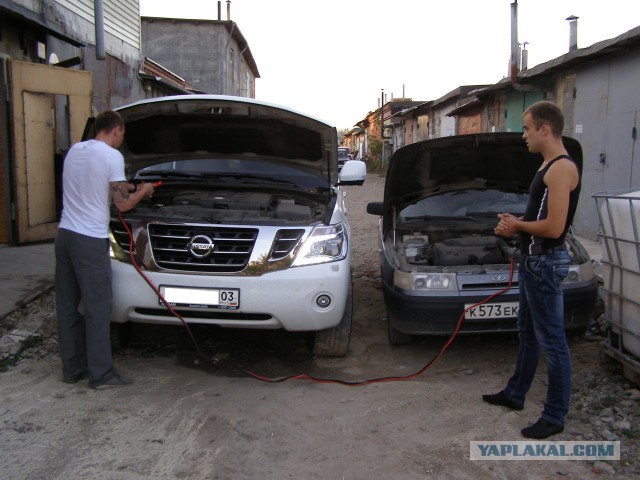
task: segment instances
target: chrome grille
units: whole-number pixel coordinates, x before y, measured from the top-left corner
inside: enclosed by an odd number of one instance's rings
[[[128,232],[125,228],[120,221],[110,221],[110,229],[113,236],[117,244],[125,253],[130,254],[130,236]],[[131,225],[127,222],[127,227],[131,230]]]
[[[155,260],[158,266],[168,269],[199,272],[222,273],[230,273],[242,271],[248,263],[258,235],[258,229],[192,225],[150,224],[148,227],[151,246]],[[208,237],[213,245],[211,252],[205,255],[195,255],[190,247],[190,243],[194,237],[201,238]]]
[[[274,241],[270,260],[279,260],[287,256],[299,242],[304,233],[304,229],[285,229],[277,231]]]

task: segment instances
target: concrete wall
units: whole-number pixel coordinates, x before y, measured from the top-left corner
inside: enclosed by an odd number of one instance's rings
[[[143,17],[142,22],[142,49],[144,56],[159,63],[202,91],[207,93],[251,97],[255,97],[255,76],[248,67],[242,54],[247,45],[239,45],[231,30],[236,28],[233,23],[225,21],[204,21],[151,18]]]

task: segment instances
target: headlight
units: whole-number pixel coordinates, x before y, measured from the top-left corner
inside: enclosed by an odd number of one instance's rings
[[[563,283],[579,282],[584,281],[588,281],[592,279],[595,274],[593,266],[590,262],[586,262],[580,265],[570,265],[568,273]]]
[[[346,257],[348,249],[348,241],[345,229],[342,224],[316,227],[301,247],[292,265],[293,266],[299,266],[332,262],[341,260]]]
[[[396,270],[394,274],[394,286],[404,290],[425,291],[457,291],[456,273],[413,273],[398,271]]]

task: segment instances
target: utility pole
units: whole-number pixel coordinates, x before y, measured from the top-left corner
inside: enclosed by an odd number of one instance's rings
[[[384,139],[384,89],[381,89],[381,99],[380,106],[381,104],[380,115],[380,136],[383,141]]]

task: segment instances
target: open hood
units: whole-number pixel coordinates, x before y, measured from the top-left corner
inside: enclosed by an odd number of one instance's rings
[[[337,133],[334,127],[322,121],[279,106],[241,97],[205,95],[184,95],[149,99],[116,109],[126,121],[125,140],[120,149],[124,156],[128,175],[132,175],[141,168],[174,160],[197,158],[218,157],[248,158],[255,161],[262,161],[286,165],[305,170],[327,180],[332,186],[337,180],[338,170],[337,153],[335,149]],[[85,137],[92,138],[92,132],[89,127]]]
[[[488,133],[447,137],[423,141],[400,148],[393,155],[390,161],[385,185],[384,202],[385,217],[395,207],[397,212],[420,199],[447,192],[472,188],[498,188],[506,191],[527,192],[534,175],[542,162],[542,157],[538,154],[530,154],[520,133]],[[582,172],[582,150],[578,141],[568,137],[563,137],[564,144],[569,154]]]

